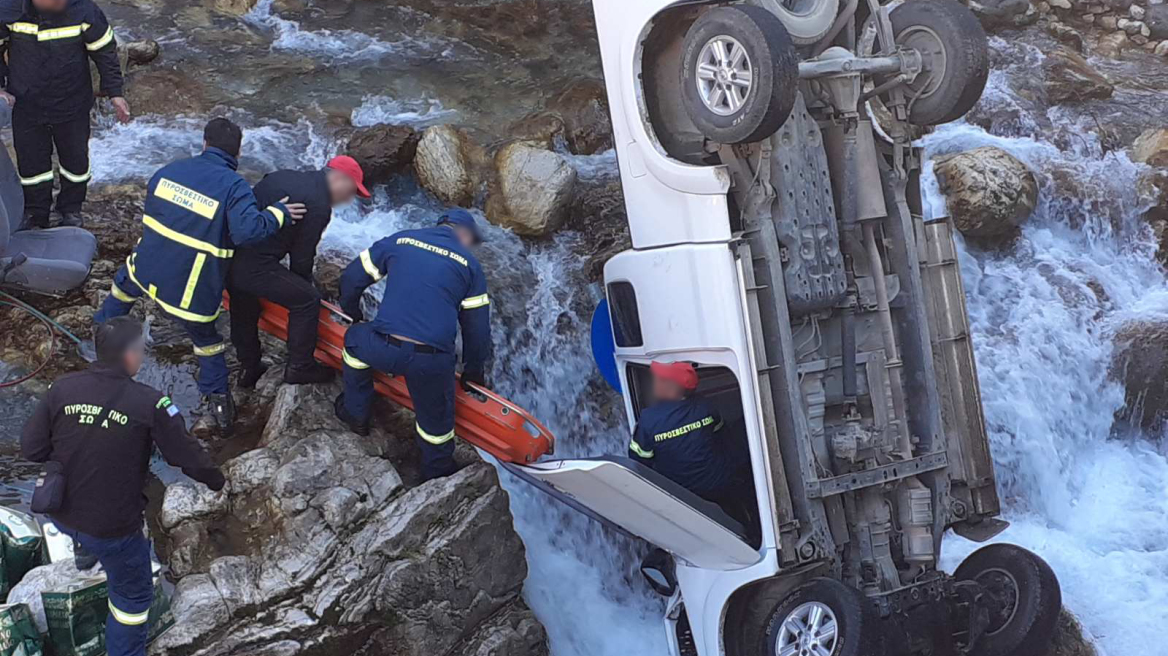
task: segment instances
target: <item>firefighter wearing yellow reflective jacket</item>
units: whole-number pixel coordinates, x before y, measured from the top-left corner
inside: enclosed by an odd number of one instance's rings
[[[242,138],[241,128],[224,118],[211,120],[204,131],[204,150],[201,155],[169,164],[157,172],[149,182],[143,217],[143,236],[115,277],[111,291],[94,319],[97,324],[130,312],[136,299],[145,296],[186,329],[194,344],[194,351],[199,360],[198,387],[204,398],[202,416],[217,423],[224,433],[230,433],[235,407],[229,390],[224,341],[213,324],[220,313],[226,275],[235,247],[255,243],[275,233],[288,221],[298,220],[305,211],[303,204],[276,203],[266,208],[259,208],[250,186],[236,171]]]
[[[373,322],[355,324],[346,331],[344,351],[344,393],[336,399],[336,415],[358,434],[368,434],[374,370],[404,376],[416,414],[417,441],[423,453],[422,476],[427,480],[455,472],[454,452],[455,338],[461,325],[464,367],[461,384],[468,390],[470,383],[486,386],[485,373],[491,350],[489,302],[485,277],[470,247],[482,240],[474,218],[466,210],[453,209],[440,216],[436,227],[402,231],[375,243],[348,266],[340,279],[341,307],[356,321],[362,321],[361,298],[365,289],[384,277],[386,289]]]
[[[111,98],[121,121],[128,122],[131,110],[123,97],[123,81],[114,32],[101,9],[91,0],[0,0],[0,98],[12,107],[13,140],[25,202],[23,229],[48,227],[54,187],[53,156],[55,149],[60,177],[60,190],[55,203],[62,225],[80,227],[82,222],[79,212],[85,199],[90,173],[88,146],[90,134],[90,111],[95,99],[90,70],[91,59],[100,73],[100,91]]]

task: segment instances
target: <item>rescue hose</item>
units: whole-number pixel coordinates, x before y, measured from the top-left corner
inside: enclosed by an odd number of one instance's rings
[[[47,357],[30,373],[22,377],[13,380],[0,382],[0,388],[5,388],[15,386],[32,379],[45,369],[51,360],[56,347],[57,331],[74,341],[78,346],[82,346],[82,341],[75,335],[59,323],[55,321],[32,306],[0,290],[0,304],[14,307],[29,313],[41,322],[49,332],[50,338],[50,345]]]

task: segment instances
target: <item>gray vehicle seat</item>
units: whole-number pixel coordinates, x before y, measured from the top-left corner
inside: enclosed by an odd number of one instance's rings
[[[62,294],[81,285],[87,276],[97,248],[97,241],[93,234],[81,228],[63,227],[42,230],[18,231],[24,211],[23,196],[18,174],[6,148],[0,147],[0,286],[11,287],[53,295]],[[0,101],[0,128],[10,124],[11,110],[4,101]]]

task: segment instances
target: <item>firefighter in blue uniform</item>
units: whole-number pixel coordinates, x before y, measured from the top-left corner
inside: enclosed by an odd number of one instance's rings
[[[415,408],[417,441],[423,454],[422,475],[426,481],[455,472],[454,449],[455,338],[460,325],[462,330],[464,370],[460,381],[468,391],[472,382],[486,387],[486,370],[491,352],[489,301],[485,277],[470,247],[482,241],[475,219],[466,210],[452,209],[441,216],[436,227],[399,232],[375,243],[348,266],[340,279],[341,306],[356,322],[362,321],[361,298],[365,288],[385,278],[385,291],[376,316],[370,323],[357,323],[346,331],[344,355],[344,393],[336,398],[336,415],[358,434],[368,435],[373,392],[373,370],[406,377],[407,387]]]
[[[629,456],[647,466],[704,499],[721,505],[739,496],[747,460],[736,431],[725,430],[723,420],[704,398],[695,394],[700,379],[693,366],[683,362],[667,364],[653,361],[651,368],[655,404],[642,411],[629,446]]]
[[[236,171],[242,138],[241,128],[224,118],[210,120],[204,131],[204,150],[199,156],[174,162],[160,169],[149,181],[143,219],[143,236],[114,278],[112,289],[94,319],[97,324],[130,312],[136,299],[146,296],[186,329],[194,344],[194,351],[199,361],[198,388],[204,398],[204,418],[214,420],[225,434],[230,433],[235,408],[228,386],[228,370],[224,353],[226,345],[213,323],[219,315],[227,272],[235,247],[255,243],[275,233],[287,221],[299,220],[305,210],[304,205],[277,202],[261,210],[249,185]]]

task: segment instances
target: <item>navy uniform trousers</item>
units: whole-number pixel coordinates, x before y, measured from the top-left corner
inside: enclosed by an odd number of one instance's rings
[[[201,322],[189,321],[166,315],[172,320],[181,325],[189,335],[194,345],[194,352],[199,362],[197,385],[201,394],[228,394],[229,372],[225,356],[226,343],[215,326],[215,322]],[[99,311],[94,317],[95,324],[101,324],[113,318],[126,315],[131,311],[136,300],[145,294],[129,277],[125,265],[116,274],[110,293],[105,299]]]
[[[148,617],[153,598],[153,577],[149,542],[141,530],[119,538],[98,538],[59,525],[60,530],[74,539],[88,553],[97,557],[107,576],[108,584],[109,608],[106,624],[106,651],[109,656],[145,656],[148,631]]]
[[[441,351],[427,352],[430,348],[395,340],[375,331],[370,323],[358,323],[349,328],[345,336],[344,365],[343,379],[345,407],[350,416],[368,422],[374,391],[373,370],[404,376],[416,415],[416,440],[422,451],[422,476],[427,480],[448,475],[456,470],[454,459],[454,407],[456,359],[454,354]]]

